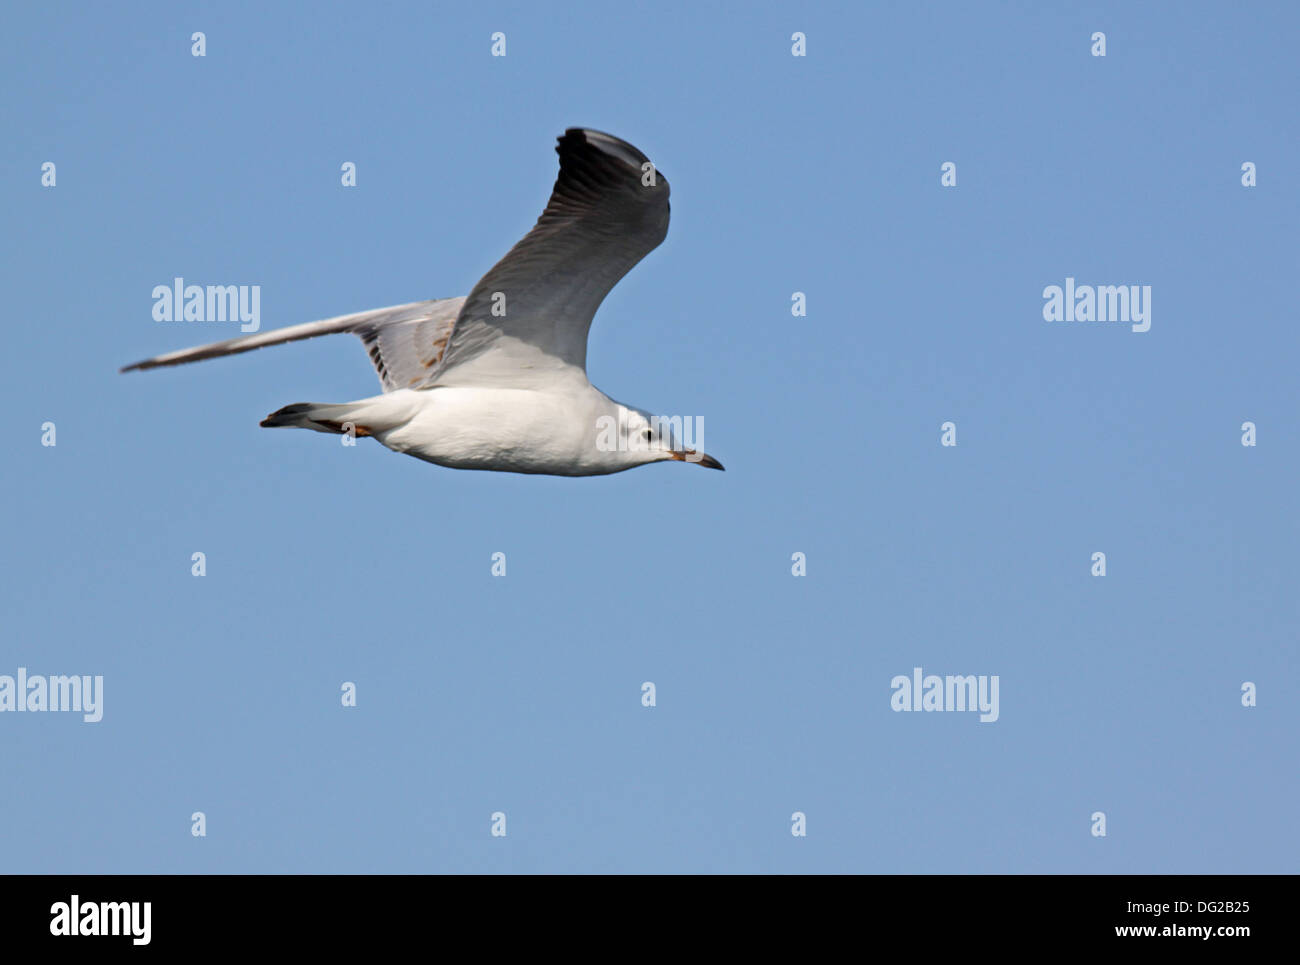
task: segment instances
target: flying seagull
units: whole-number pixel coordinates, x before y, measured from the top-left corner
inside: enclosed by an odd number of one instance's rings
[[[608,474],[670,459],[722,470],[716,459],[683,446],[676,436],[676,423],[618,403],[593,386],[586,373],[587,337],[595,312],[610,289],[666,237],[669,219],[669,184],[638,149],[614,136],[576,127],[557,139],[560,171],[548,203],[534,228],[463,297],[423,301],[311,322],[157,356],[125,367],[122,371],[176,365],[334,333],[359,335],[380,378],[383,394],[347,403],[296,403],[275,411],[260,423],[262,427],[294,427],[376,439],[386,447],[445,467],[573,476]]]

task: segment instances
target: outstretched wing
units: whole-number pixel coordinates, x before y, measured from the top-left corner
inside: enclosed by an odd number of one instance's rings
[[[585,379],[587,337],[595,311],[611,288],[666,236],[669,220],[669,184],[638,149],[620,139],[593,130],[569,129],[557,142],[561,168],[549,202],[534,228],[476,284],[462,307],[443,358],[432,378],[436,384],[487,384],[525,387],[551,382],[560,368],[573,367]]]
[[[342,316],[239,337],[224,341],[165,354],[126,366],[121,371],[157,368],[241,353],[267,346],[338,333],[353,333],[361,338],[380,379],[384,392],[418,386],[426,381],[441,359],[456,319],[465,301],[464,297],[430,300]]]

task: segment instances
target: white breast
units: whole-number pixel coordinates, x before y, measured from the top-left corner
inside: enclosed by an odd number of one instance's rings
[[[610,464],[610,459],[596,449],[597,417],[611,403],[588,383],[582,390],[557,393],[515,388],[447,386],[424,390],[406,390],[391,395],[409,395],[410,399],[395,401],[412,407],[411,415],[401,426],[375,434],[376,439],[391,449],[451,468],[482,469],[565,475],[605,474],[623,467]]]

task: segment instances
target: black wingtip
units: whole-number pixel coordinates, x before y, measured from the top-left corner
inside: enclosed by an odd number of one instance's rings
[[[580,151],[584,149],[594,149],[601,153],[612,156],[639,170],[651,160],[646,155],[633,145],[615,136],[594,129],[574,127],[567,129],[563,135],[557,139],[557,153],[563,156],[569,151]]]
[[[579,202],[589,200],[592,193],[610,189],[636,189],[640,200],[655,204],[666,204],[670,189],[667,180],[646,155],[633,145],[612,135],[589,128],[570,128],[557,140],[556,151],[560,159],[560,174],[556,184],[556,192],[563,198]]]

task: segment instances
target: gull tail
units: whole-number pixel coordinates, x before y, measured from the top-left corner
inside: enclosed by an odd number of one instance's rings
[[[317,403],[297,403],[285,406],[272,413],[260,422],[260,426],[270,428],[294,427],[341,435],[351,432],[355,437],[366,437],[393,427],[400,422],[383,412],[384,406],[374,404],[376,400],[363,400],[356,402],[339,404]]]

